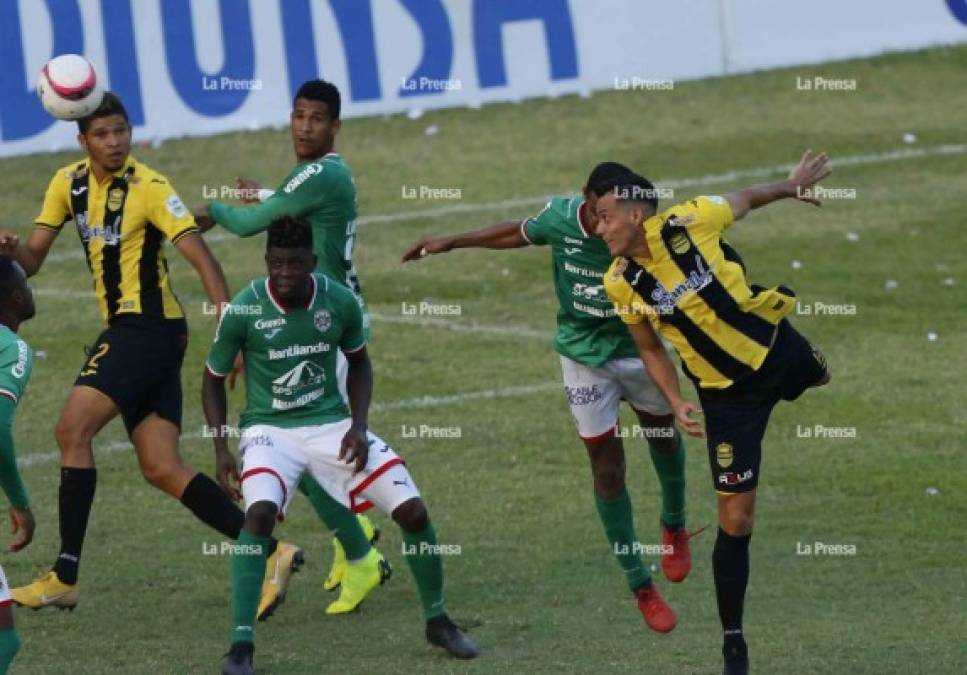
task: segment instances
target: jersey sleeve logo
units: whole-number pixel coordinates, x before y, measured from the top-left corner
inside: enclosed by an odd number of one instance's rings
[[[19,339],[16,344],[18,348],[18,358],[17,362],[13,364],[10,370],[11,374],[16,378],[19,379],[23,378],[26,373],[26,369],[29,358],[29,349],[26,343]]]
[[[166,201],[166,208],[173,217],[180,219],[187,215],[187,208],[177,194],[171,194]]]

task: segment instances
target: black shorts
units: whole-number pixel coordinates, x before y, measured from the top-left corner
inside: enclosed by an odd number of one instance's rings
[[[784,319],[779,325],[776,339],[766,359],[757,371],[723,390],[698,389],[705,418],[709,459],[715,490],[725,493],[748,492],[757,486],[761,459],[761,445],[772,410],[780,400],[794,401],[807,389],[817,384],[826,375],[827,367],[825,357]]]
[[[119,409],[129,436],[143,419],[153,412],[181,428],[182,397],[180,372],[188,340],[187,322],[183,319],[150,318],[137,315],[120,315],[99,336],[94,346],[88,350],[88,356],[74,384],[88,386],[103,393],[111,399]]]

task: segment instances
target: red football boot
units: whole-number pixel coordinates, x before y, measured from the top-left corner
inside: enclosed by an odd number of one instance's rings
[[[684,526],[673,530],[662,524],[662,538],[663,546],[671,552],[663,554],[661,563],[663,572],[668,580],[675,583],[683,581],[687,576],[691,567],[691,557],[689,543],[690,535]]]
[[[653,582],[651,586],[639,588],[635,593],[639,608],[648,626],[659,633],[667,633],[673,630],[677,623],[676,615],[672,609],[661,596],[656,586]]]

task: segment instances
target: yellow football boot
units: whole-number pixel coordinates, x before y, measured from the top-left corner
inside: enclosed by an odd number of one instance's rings
[[[344,548],[335,536],[333,540],[334,553],[333,562],[327,577],[324,583],[324,590],[328,591],[332,591],[339,587],[342,581],[347,564]],[[357,518],[368,541],[373,545],[378,540],[380,533],[369,518],[365,515],[357,514]]]
[[[273,614],[276,609],[285,599],[286,591],[291,575],[299,570],[304,563],[304,554],[302,550],[293,544],[279,541],[275,551],[267,560],[266,568],[257,615],[258,621],[264,621]]]
[[[342,580],[339,598],[326,608],[326,614],[333,615],[348,613],[356,609],[373,589],[390,578],[392,574],[392,568],[381,553],[374,546],[363,559],[358,562],[351,564],[347,563]]]
[[[30,584],[25,586],[11,589],[12,600],[19,606],[37,610],[45,607],[52,606],[61,609],[73,610],[77,603],[79,595],[79,584],[63,584],[52,569],[51,570]]]

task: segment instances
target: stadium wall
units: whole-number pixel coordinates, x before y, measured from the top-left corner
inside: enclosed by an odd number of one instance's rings
[[[616,88],[667,88],[669,82],[799,64],[806,64],[967,40],[967,0],[813,0],[807,4],[766,0],[133,0],[0,0],[0,157],[76,147],[75,126],[54,121],[41,109],[35,90],[37,73],[53,54],[84,53],[126,103],[141,141],[285,125],[294,91],[303,80],[319,76],[336,82],[344,93],[344,117],[367,116],[444,107],[467,106]]]

